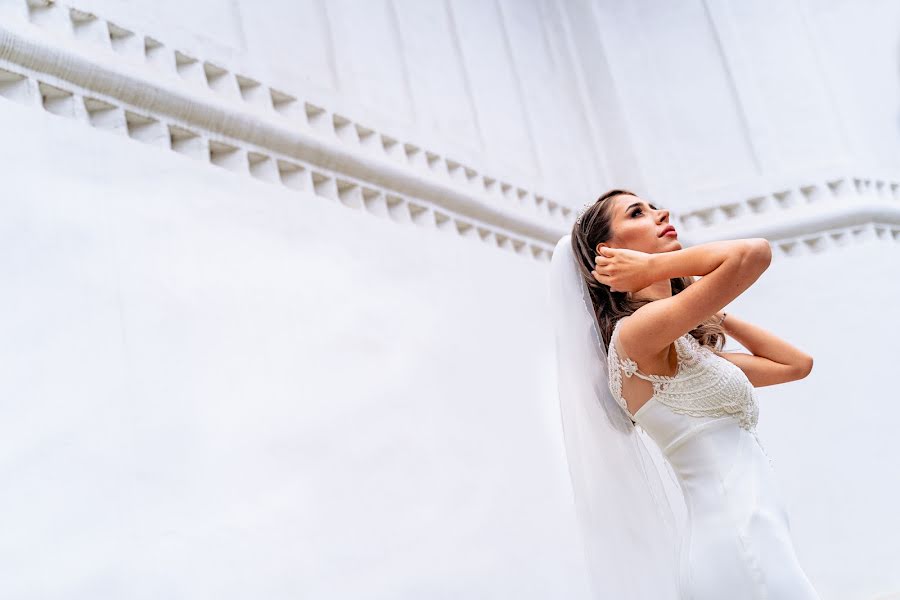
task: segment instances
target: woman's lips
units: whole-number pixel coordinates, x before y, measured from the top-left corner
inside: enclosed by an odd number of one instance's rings
[[[677,237],[677,232],[674,230],[668,230],[662,235],[664,236]]]

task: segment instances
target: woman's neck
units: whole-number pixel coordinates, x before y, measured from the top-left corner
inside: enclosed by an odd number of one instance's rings
[[[656,300],[671,297],[672,295],[672,291],[671,280],[667,279],[655,282],[649,286],[635,292],[631,293],[631,299],[643,299]]]

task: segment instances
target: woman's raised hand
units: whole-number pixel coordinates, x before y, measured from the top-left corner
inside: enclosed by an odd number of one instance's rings
[[[648,286],[655,281],[650,265],[652,254],[634,250],[621,248],[610,248],[604,246],[600,248],[601,253],[595,259],[595,269],[591,272],[597,281],[608,286],[613,291],[635,292]]]

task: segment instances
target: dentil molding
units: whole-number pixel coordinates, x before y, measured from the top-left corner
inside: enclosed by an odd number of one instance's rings
[[[157,35],[135,31],[84,11],[49,0],[0,0],[0,98],[15,101],[221,167],[398,222],[427,227],[472,239],[534,259],[548,261],[557,240],[569,231],[577,212],[537,192],[498,179],[445,156],[303,99],[293,90],[274,89],[257,78],[168,45]],[[685,244],[742,237],[764,237],[772,241],[777,257],[819,252],[862,241],[900,242],[900,182],[886,178],[837,174],[673,215]]]

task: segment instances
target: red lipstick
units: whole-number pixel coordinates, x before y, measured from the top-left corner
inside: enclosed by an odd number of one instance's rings
[[[666,235],[673,237],[677,237],[677,233],[673,225],[667,225],[662,231],[659,235],[659,237],[668,236]]]

